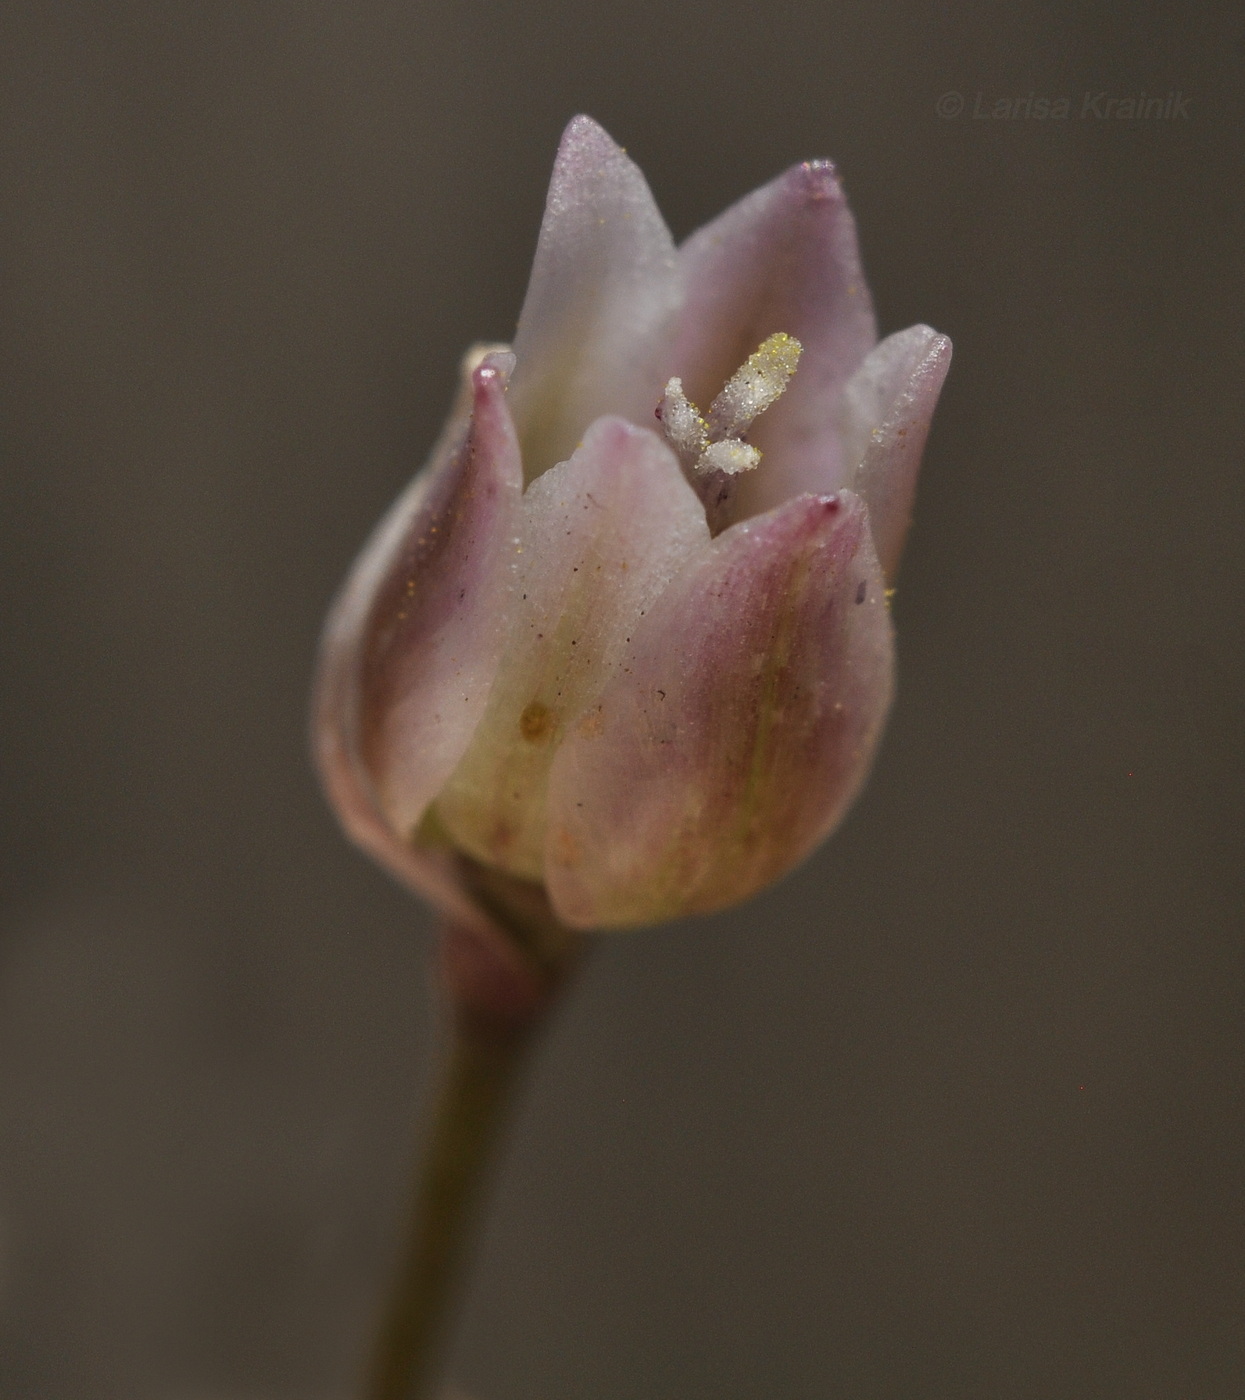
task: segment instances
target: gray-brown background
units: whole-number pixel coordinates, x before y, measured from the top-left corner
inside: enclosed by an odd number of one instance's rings
[[[432,440],[462,347],[513,328],[560,126],[587,109],[636,155],[679,237],[794,159],[831,154],[846,174],[884,331],[924,319],[955,337],[957,357],[936,424],[898,597],[902,693],[871,788],[834,843],[781,887],[731,915],[610,941],[549,1041],[513,1143],[458,1345],[456,1372],[482,1400],[1056,1400],[1237,1400],[1245,1391],[1245,952],[1242,934],[1242,157],[1245,20],[1216,5],[660,4],[271,0],[57,0],[8,6],[0,39],[2,883],[0,966],[0,1394],[11,1400],[345,1400],[391,1245],[429,1046],[426,914],[342,842],[316,791],[303,746],[306,684],[320,616],[359,542]],[[1130,124],[1079,116],[1085,92],[1186,96],[1188,119]],[[1073,98],[1068,121],[974,120],[976,94]],[[959,118],[935,114],[946,91],[966,97]]]

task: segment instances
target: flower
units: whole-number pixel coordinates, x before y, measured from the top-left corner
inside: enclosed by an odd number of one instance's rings
[[[622,927],[718,909],[749,896],[800,862],[836,825],[866,777],[892,696],[894,647],[885,587],[898,562],[925,436],[951,353],[948,339],[921,325],[877,341],[850,213],[831,164],[802,163],[740,201],[676,249],[639,170],[595,122],[579,116],[563,135],[514,348],[482,347],[467,356],[459,400],[431,459],[367,544],[329,618],[322,647],[315,714],[316,755],[328,794],[349,836],[461,924],[487,924],[480,874],[532,891],[571,929]]]

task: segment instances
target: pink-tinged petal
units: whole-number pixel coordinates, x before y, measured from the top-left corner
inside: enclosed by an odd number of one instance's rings
[[[854,222],[832,164],[818,161],[801,164],[744,198],[690,238],[679,251],[687,287],[670,365],[694,403],[707,406],[737,367],[771,334],[787,331],[804,346],[800,367],[783,398],[754,425],[748,439],[764,453],[761,468],[741,484],[736,518],[757,514],[801,492],[830,493],[845,485],[838,438],[836,410],[840,389],[877,341],[870,296],[861,269]]]
[[[883,584],[861,500],[845,491],[836,497],[803,496],[726,531],[687,565],[651,610],[588,724],[578,726],[559,751],[550,774],[546,878],[551,900],[561,919],[575,927],[621,927],[722,908],[754,893],[798,863],[836,824],[865,778],[892,694],[893,643]]]
[[[504,643],[509,581],[521,508],[521,462],[503,386],[513,358],[495,353],[471,372],[470,423],[454,418],[432,460],[386,517],[363,552],[330,615],[321,646],[314,719],[315,750],[323,782],[347,834],[396,875],[468,924],[480,925],[479,910],[461,891],[452,854],[414,845],[415,830],[429,805],[464,753],[486,705]]]
[[[436,818],[460,848],[483,863],[535,882],[544,879],[545,784],[554,755],[567,736],[594,729],[596,702],[648,611],[689,556],[708,545],[704,510],[683,477],[673,453],[654,433],[613,417],[594,422],[574,456],[532,482],[523,499],[522,551],[518,563],[512,632],[487,708],[468,751],[435,803]]]
[[[590,423],[607,413],[648,424],[661,393],[661,370],[680,293],[677,261],[673,241],[640,170],[595,122],[580,115],[565,130],[555,164],[534,263],[514,345],[518,361],[511,396],[528,481],[570,456]]]
[[[951,362],[951,340],[921,324],[894,334],[877,346],[844,389],[842,404],[842,433],[846,463],[853,468],[852,487],[866,500],[876,549],[888,579],[895,576],[910,520],[917,476],[935,405]]]

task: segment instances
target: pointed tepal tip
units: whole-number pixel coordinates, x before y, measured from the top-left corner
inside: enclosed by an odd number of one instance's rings
[[[564,130],[559,144],[558,161],[566,158],[621,153],[621,149],[600,124],[586,114],[578,114],[571,119]]]
[[[829,202],[843,202],[844,192],[835,163],[827,159],[806,160],[790,169],[788,178],[806,202],[813,204]]]
[[[478,392],[494,384],[503,389],[507,386],[516,364],[516,355],[507,349],[495,349],[486,354],[474,368],[471,375],[474,388]]]
[[[642,174],[626,153],[596,121],[585,115],[577,115],[565,128],[556,154],[549,191],[549,207],[555,214],[570,206],[598,198],[603,190],[630,191],[633,197],[641,186],[647,191]]]

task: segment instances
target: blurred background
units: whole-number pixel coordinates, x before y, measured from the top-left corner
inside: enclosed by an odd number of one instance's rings
[[[339,837],[305,757],[306,693],[320,618],[362,539],[432,443],[466,345],[513,331],[559,130],[576,110],[595,115],[640,162],[679,238],[795,159],[834,156],[847,180],[883,333],[923,320],[953,336],[957,356],[935,425],[898,595],[901,694],[871,787],[834,842],[780,887],[729,915],[609,940],[548,1040],[516,1126],[456,1346],[454,1373],[477,1400],[1054,1400],[1238,1400],[1245,1388],[1245,1045],[1242,275],[1245,19],[1229,4],[690,4],[576,2],[17,0],[0,17],[0,1391],[5,1400],[349,1400],[402,1208],[431,1046],[428,915]],[[1104,103],[1171,94],[1171,117],[1119,121]],[[1068,117],[1042,120],[1012,102],[1068,97]]]

